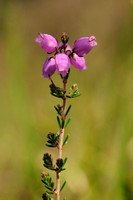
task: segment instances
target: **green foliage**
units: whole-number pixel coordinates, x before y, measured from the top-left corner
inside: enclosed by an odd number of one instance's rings
[[[51,91],[51,95],[52,95],[59,98],[65,98],[65,95],[66,91],[65,91],[61,88],[56,86],[53,84],[52,84],[49,86]]]
[[[80,96],[81,94],[80,95],[79,90],[77,84],[73,84],[71,88],[70,87],[69,91],[68,95],[65,96],[69,98],[74,98]]]
[[[45,187],[46,187],[46,189],[50,190],[46,192],[48,193],[51,194],[53,194],[55,189],[54,188],[54,183],[49,175],[50,174],[46,174],[43,176],[42,177],[41,181],[43,182]],[[49,193],[49,191],[50,191],[50,192]]]
[[[61,132],[56,132],[58,133],[49,133],[47,136],[48,140],[47,141],[48,145],[47,143],[46,146],[51,147],[57,147],[59,143],[60,133]]]
[[[56,160],[56,164],[57,166],[56,171],[59,173],[64,170],[66,169],[62,167],[64,167],[64,166],[67,161],[67,156],[64,160],[60,158]]]
[[[43,157],[44,165],[43,163],[44,167],[45,167],[51,170],[55,170],[55,167],[53,165],[53,159],[51,158],[51,154],[45,153]]]

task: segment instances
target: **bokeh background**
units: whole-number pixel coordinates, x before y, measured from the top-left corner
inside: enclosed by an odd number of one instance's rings
[[[81,37],[95,35],[98,45],[85,58],[88,69],[81,73],[75,68],[71,66],[71,74],[68,84],[68,88],[74,83],[78,83],[81,97],[71,100],[72,107],[70,116],[72,117],[71,124],[65,131],[70,134],[69,142],[64,148],[63,154],[69,158],[66,166],[67,170],[62,173],[62,181],[66,179],[67,183],[62,195],[62,200],[65,195],[70,200],[133,200],[133,0],[66,0],[0,0],[0,78],[1,82],[0,87],[0,200],[10,199],[11,200],[39,200],[44,191],[44,187],[40,180],[40,174],[44,170],[42,158],[44,153],[51,151],[45,146],[47,133],[57,131],[56,113],[53,106],[60,103],[60,99],[55,98],[49,94],[49,80],[42,78],[41,73],[42,67],[47,55],[34,40],[39,32],[51,34],[59,40],[62,32],[66,32],[70,38],[69,44],[72,46],[75,40]],[[60,77],[55,74],[53,78],[57,85],[61,85]],[[53,151],[55,159],[57,155],[57,149]]]

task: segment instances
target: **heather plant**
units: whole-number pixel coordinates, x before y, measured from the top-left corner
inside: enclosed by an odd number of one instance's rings
[[[51,83],[49,87],[50,87],[50,93],[55,97],[62,99],[63,103],[58,105],[54,106],[55,110],[57,113],[57,122],[59,127],[59,131],[55,132],[56,133],[49,132],[47,136],[47,141],[46,146],[50,148],[58,148],[58,156],[56,160],[57,161],[53,161],[52,155],[46,152],[43,157],[43,166],[49,170],[55,171],[56,175],[56,185],[54,182],[49,174],[50,173],[42,172],[41,177],[42,177],[42,181],[46,189],[45,192],[42,196],[42,200],[50,200],[54,199],[53,194],[56,200],[60,200],[60,195],[67,181],[64,181],[61,185],[61,174],[65,169],[65,165],[67,161],[67,157],[65,158],[62,157],[63,146],[68,142],[69,135],[64,136],[65,127],[66,128],[70,122],[71,118],[67,118],[69,112],[71,108],[71,104],[67,106],[67,99],[75,98],[80,96],[80,93],[77,84],[73,84],[71,88],[67,92],[67,84],[70,72],[70,64],[71,64],[80,71],[87,69],[84,57],[93,47],[97,45],[96,41],[94,36],[87,37],[83,37],[75,41],[74,45],[72,49],[68,43],[69,37],[64,32],[61,37],[61,41],[58,45],[57,41],[52,35],[39,33],[37,38],[35,40],[41,47],[45,52],[49,54],[53,53],[53,55],[47,57],[43,65],[42,72],[42,76],[49,79]],[[58,87],[54,82],[51,77],[55,73],[56,69],[62,81],[64,87]],[[65,200],[66,198],[62,199]]]

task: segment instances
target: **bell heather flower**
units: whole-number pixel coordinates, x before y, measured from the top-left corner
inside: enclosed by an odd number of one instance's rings
[[[56,50],[58,43],[57,45],[57,40],[52,36],[48,34],[45,34],[39,33],[37,39],[36,37],[35,41],[38,42],[41,47],[45,52],[50,53],[54,52]]]
[[[64,78],[68,72],[68,71],[70,67],[70,60],[68,56],[64,53],[60,53],[58,54],[57,54],[55,58],[56,68],[58,72],[58,74],[61,74]]]
[[[78,69],[80,70],[78,71],[82,71],[84,68],[84,70],[87,69],[87,66],[86,66],[84,57],[79,57],[77,54],[73,53],[74,54],[70,57],[70,61],[72,65]]]
[[[56,69],[55,63],[55,59],[49,56],[49,58],[48,56],[43,65],[42,72],[43,74],[41,75],[45,78],[48,78],[53,75]]]
[[[35,40],[42,48],[42,49],[48,53],[52,53],[55,51],[54,55],[50,57],[47,58],[43,66],[43,70],[42,68],[43,73],[42,77],[48,78],[53,75],[56,69],[57,69],[59,75],[60,74],[64,77],[66,76],[68,72],[70,67],[70,63],[76,68],[80,71],[81,71],[88,68],[87,67],[85,63],[85,60],[83,56],[87,54],[93,47],[97,45],[97,43],[94,36],[86,37],[79,38],[79,39],[75,41],[73,48],[72,50],[70,46],[68,43],[69,38],[66,33],[63,33],[61,37],[61,42],[58,44],[56,39],[52,36],[48,34],[45,34],[39,33],[37,38]]]
[[[94,36],[89,36],[91,37],[83,37],[75,41],[73,48],[75,53],[79,56],[83,56],[87,54],[93,47],[97,45],[97,41],[96,43],[95,38]]]

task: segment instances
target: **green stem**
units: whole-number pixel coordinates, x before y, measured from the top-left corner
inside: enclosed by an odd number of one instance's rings
[[[62,150],[63,144],[64,132],[64,128],[62,129],[61,127],[60,132],[60,138],[58,152],[58,158],[62,158]],[[57,172],[56,181],[56,200],[60,200],[60,174],[61,173]],[[65,120],[66,106],[66,98],[63,98],[63,107],[62,118],[61,116],[62,121]],[[65,92],[66,90],[67,80],[64,78],[63,81],[63,88]]]

